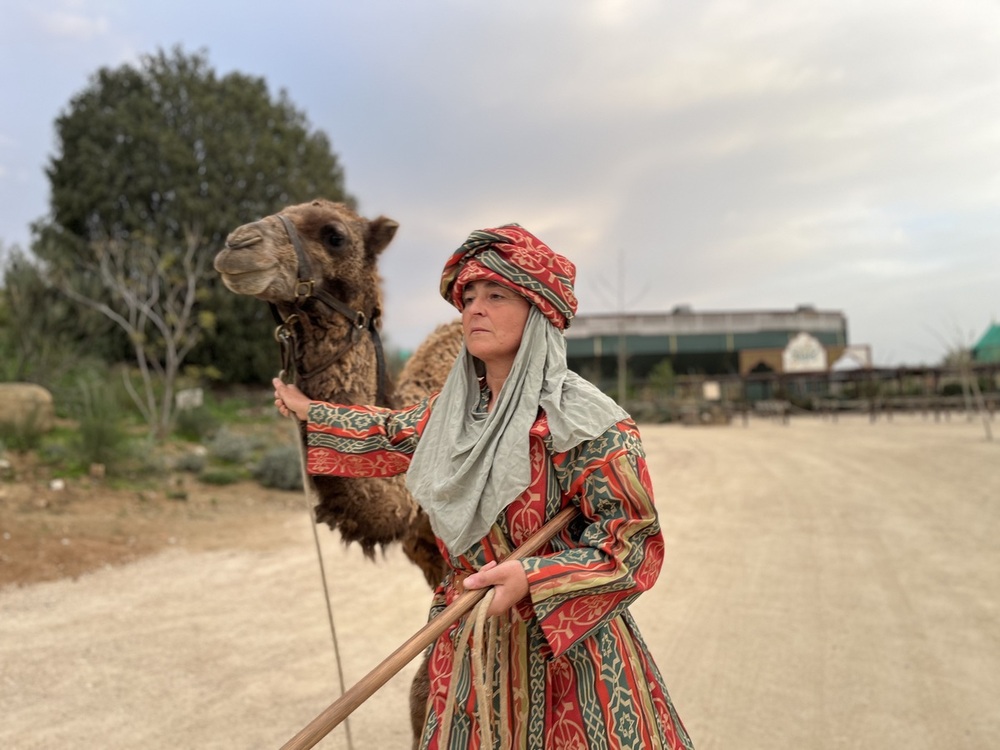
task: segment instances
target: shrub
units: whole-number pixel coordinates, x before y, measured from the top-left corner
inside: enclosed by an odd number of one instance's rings
[[[41,428],[36,413],[32,412],[27,419],[18,422],[8,421],[0,421],[0,442],[9,450],[21,453],[38,449],[41,445],[44,432]]]
[[[219,420],[211,410],[204,406],[191,409],[180,410],[175,414],[174,423],[174,433],[180,438],[194,442],[199,442],[215,434],[219,427]]]
[[[202,471],[206,465],[206,457],[202,454],[192,452],[181,455],[176,461],[175,466],[177,470],[196,474]]]
[[[288,490],[299,490],[303,488],[300,459],[298,448],[292,445],[284,445],[271,448],[262,457],[253,471],[254,478],[262,485],[269,488]]]
[[[243,477],[239,471],[227,468],[217,468],[205,471],[199,476],[200,481],[206,484],[217,485],[227,485],[239,482]]]
[[[955,382],[947,383],[941,388],[941,396],[960,396],[964,394],[964,391],[961,383]]]
[[[83,380],[78,385],[73,398],[69,401],[68,409],[77,422],[70,446],[75,461],[84,467],[94,464],[103,464],[109,473],[122,463],[127,454],[127,434],[123,424],[125,416],[119,400],[110,386],[100,380]]]
[[[215,457],[222,461],[233,464],[244,464],[250,460],[252,455],[259,445],[259,441],[251,437],[237,434],[223,427],[212,440],[208,446],[210,453]]]

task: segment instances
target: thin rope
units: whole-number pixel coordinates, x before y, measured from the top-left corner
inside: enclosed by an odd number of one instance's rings
[[[492,675],[487,675],[487,666],[495,663],[499,636],[497,617],[488,617],[487,613],[496,592],[490,587],[483,598],[467,616],[458,636],[444,714],[441,718],[441,731],[438,746],[446,749],[449,745],[456,700],[458,677],[466,650],[470,651],[472,689],[475,693],[477,721],[479,725],[480,748],[493,748],[493,701],[494,695]],[[502,706],[502,715],[505,719],[506,709]],[[506,704],[502,690],[501,703]]]
[[[311,484],[308,477],[305,449],[303,445],[297,418],[290,414],[295,426],[295,442],[298,448],[300,467],[303,485],[303,492],[310,518],[313,537],[318,559],[321,581],[327,612],[339,682],[341,696],[346,692],[346,687],[334,618],[325,571],[325,566],[319,537],[317,529],[318,521],[315,514],[315,502],[310,490]],[[348,716],[344,722],[348,750],[355,750]]]
[[[510,718],[511,718],[509,697],[510,693],[510,639],[512,626],[509,619],[505,619],[500,628],[500,642],[499,646],[501,655],[500,664],[500,725],[505,731],[501,731],[501,750],[511,750],[513,733],[507,730],[511,725]]]
[[[490,627],[488,631],[488,638],[483,638],[488,608],[494,597],[495,590],[491,588],[476,608],[473,648],[471,653],[480,735],[480,746],[484,748],[493,748],[492,726],[493,680],[486,672],[487,665],[493,665],[496,647],[495,640],[495,618],[490,618]],[[484,664],[483,651],[487,650],[487,657]]]
[[[452,666],[451,680],[446,700],[444,715],[441,719],[441,733],[438,746],[442,748],[447,748],[450,742],[452,720],[455,708],[458,679],[460,672],[460,666],[464,658],[475,619],[471,612],[466,616],[458,638]]]

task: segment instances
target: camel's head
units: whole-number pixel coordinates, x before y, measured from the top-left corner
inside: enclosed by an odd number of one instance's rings
[[[319,199],[286,208],[279,213],[291,220],[307,258],[311,277],[338,297],[347,298],[362,289],[373,289],[377,283],[376,259],[395,235],[398,225],[394,220],[383,217],[368,221],[344,204]],[[235,293],[253,296],[272,303],[294,302],[299,285],[299,259],[291,237],[279,215],[272,215],[258,221],[238,227],[228,235],[225,246],[215,257],[214,264],[226,287]]]

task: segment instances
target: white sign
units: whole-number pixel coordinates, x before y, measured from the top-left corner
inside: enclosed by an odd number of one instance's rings
[[[709,401],[719,401],[721,398],[721,392],[720,383],[717,381],[705,381],[702,387],[704,400]]]
[[[808,333],[803,332],[798,334],[789,342],[782,355],[783,371],[788,372],[823,371],[827,369],[827,358],[826,351],[820,342]]]
[[[204,402],[202,388],[191,388],[178,391],[175,396],[175,404],[178,410],[183,411],[195,409],[201,407]]]

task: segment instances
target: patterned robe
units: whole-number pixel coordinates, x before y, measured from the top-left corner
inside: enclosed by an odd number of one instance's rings
[[[526,491],[503,511],[486,537],[461,555],[453,555],[437,541],[453,572],[436,588],[429,616],[434,617],[460,594],[458,580],[491,561],[500,561],[569,503],[579,506],[582,515],[536,555],[523,560],[530,593],[509,615],[494,618],[493,641],[477,658],[484,659],[492,704],[491,723],[492,748],[507,750],[642,750],[693,748],[690,740],[674,709],[663,680],[626,607],[656,581],[663,558],[663,545],[642,446],[635,424],[629,419],[564,454],[551,447],[546,416],[542,412],[530,431],[531,481]],[[308,472],[354,477],[381,477],[405,472],[437,397],[403,410],[313,403],[308,412]],[[430,646],[430,689],[421,750],[482,747],[473,668],[476,648],[459,648],[465,622],[459,621]]]

